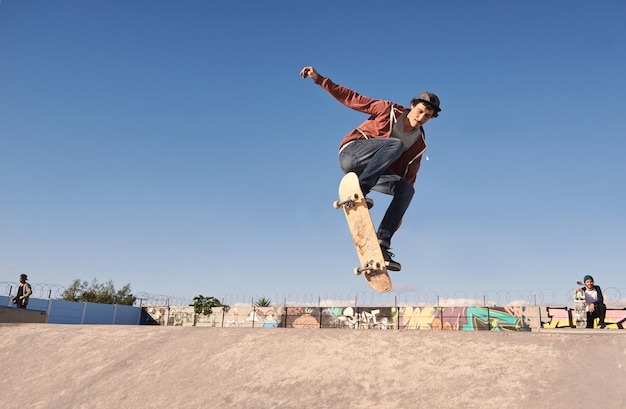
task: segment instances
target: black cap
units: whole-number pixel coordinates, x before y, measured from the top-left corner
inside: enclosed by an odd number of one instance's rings
[[[418,95],[417,100],[425,102],[429,104],[434,108],[436,112],[440,112],[441,111],[440,106],[440,101],[438,97],[433,93],[428,91],[424,91]]]

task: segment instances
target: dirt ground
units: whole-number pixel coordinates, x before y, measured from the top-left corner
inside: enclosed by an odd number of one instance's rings
[[[0,360],[4,374],[0,382],[0,408],[161,408],[391,408],[622,408],[626,407],[626,330],[560,330],[514,333],[495,332],[395,331],[316,329],[310,330],[286,329],[134,326],[97,326],[34,324],[0,324]]]

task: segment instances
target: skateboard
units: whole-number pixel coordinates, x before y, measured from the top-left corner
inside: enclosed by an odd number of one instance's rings
[[[348,226],[353,239],[361,266],[354,269],[356,275],[363,274],[366,281],[371,288],[378,292],[390,292],[392,284],[387,270],[371,216],[360,187],[357,173],[350,172],[343,177],[340,183],[338,191],[340,199],[332,204],[336,209],[343,208]]]
[[[584,292],[578,287],[575,292],[574,301],[575,320],[577,328],[586,328],[587,324],[586,302]],[[583,285],[583,283],[579,281],[576,283],[579,285]]]

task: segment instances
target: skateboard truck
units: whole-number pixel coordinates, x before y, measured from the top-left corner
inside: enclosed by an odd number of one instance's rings
[[[354,272],[355,275],[359,275],[363,273],[364,271],[367,275],[368,272],[379,270],[381,269],[381,264],[378,262],[374,262],[374,260],[370,260],[362,267],[355,267]]]
[[[358,201],[360,197],[359,194],[355,193],[349,199],[342,201],[335,201],[332,206],[336,209],[342,208],[340,207],[347,208],[352,207],[356,205],[356,201]]]

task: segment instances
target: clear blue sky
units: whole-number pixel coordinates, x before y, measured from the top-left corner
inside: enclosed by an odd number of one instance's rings
[[[570,288],[588,272],[604,287],[626,288],[625,135],[623,120],[626,109],[626,3],[619,1],[491,1],[401,2],[359,1],[313,2],[277,1],[86,1],[2,0],[0,4],[0,281],[15,281],[20,273],[28,273],[31,282],[69,285],[73,279],[130,284],[133,291],[182,296],[232,294],[319,294],[370,291],[362,278],[351,274],[358,261],[342,213],[332,208],[341,174],[336,160],[339,140],[366,117],[343,107],[310,80],[297,76],[304,65],[314,65],[320,73],[363,94],[406,104],[422,90],[431,90],[441,97],[443,113],[426,125],[428,152],[417,179],[415,198],[391,246],[404,271],[393,274],[394,291],[477,291]],[[378,223],[389,198],[375,193],[374,219]]]

